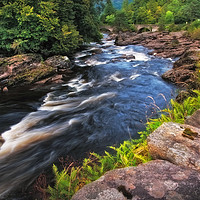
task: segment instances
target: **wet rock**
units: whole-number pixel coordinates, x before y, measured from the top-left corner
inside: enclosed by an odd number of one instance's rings
[[[163,74],[162,77],[163,79],[174,83],[182,87],[189,87],[194,84],[194,82],[196,78],[195,74],[191,70],[185,69],[178,69],[176,70],[172,69],[168,71]],[[194,86],[195,88],[195,85]]]
[[[59,74],[68,73],[72,72],[71,71],[71,64],[69,58],[65,56],[54,56],[49,58],[45,61],[44,62],[40,54],[21,54],[23,55],[18,55],[10,57],[4,58],[0,58],[0,87],[2,92],[4,88],[15,87],[23,85],[31,85],[35,83],[39,83],[41,80],[45,80],[48,78],[53,77]],[[55,80],[55,78],[53,79],[49,79],[46,83],[50,84],[50,82]],[[44,81],[40,83],[44,83],[46,81]],[[58,77],[59,76],[57,76],[56,81]]]
[[[5,141],[2,137],[1,135],[0,137],[0,148],[2,146]]]
[[[183,166],[200,171],[200,129],[197,128],[192,126],[187,125],[183,125],[175,123],[169,122],[170,123],[165,123],[162,125],[151,134],[149,136],[147,142],[148,140],[148,145],[150,154],[151,154],[154,159],[162,159],[167,160],[173,163],[178,165]]]
[[[69,71],[71,71],[71,63],[68,57],[66,56],[57,55],[55,56],[50,57],[46,60],[45,60],[44,64],[48,66],[50,66],[54,68],[55,68],[58,73],[65,73]]]
[[[185,124],[186,124],[196,127],[200,129],[200,110],[197,110],[195,113],[185,120]]]
[[[181,86],[189,88],[197,89],[199,86],[200,85],[196,84],[197,77],[195,71],[197,67],[196,65],[199,60],[199,52],[197,51],[188,51],[182,55],[179,60],[176,61],[173,66],[173,69],[170,70],[166,72],[162,75],[162,78],[169,81]]]
[[[123,200],[127,199],[138,200],[152,200],[156,199],[169,200],[191,200],[198,199],[200,195],[200,189],[199,191],[200,181],[200,175],[197,171],[175,165],[167,161],[156,160],[140,165],[137,167],[132,167],[121,169],[114,170],[107,173],[96,181],[85,186],[72,197],[72,200]]]
[[[90,52],[93,54],[99,54],[103,52],[102,49],[98,48],[93,48],[93,50],[92,48]]]

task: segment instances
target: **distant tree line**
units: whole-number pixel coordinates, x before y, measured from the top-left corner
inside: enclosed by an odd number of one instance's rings
[[[97,41],[101,40],[101,35],[99,31],[99,24],[97,11],[101,8],[101,0],[0,0],[0,53],[8,53],[12,54],[14,53],[33,52],[40,53],[46,56],[53,54],[70,54],[84,42]]]
[[[117,26],[119,30],[133,29],[132,24],[158,24],[162,25],[167,24],[181,24],[190,23],[197,19],[200,19],[200,0],[133,0],[130,4],[128,0],[123,0],[122,6],[121,10],[116,10],[113,5],[115,1],[106,0],[105,9],[101,16],[101,21],[108,24]]]

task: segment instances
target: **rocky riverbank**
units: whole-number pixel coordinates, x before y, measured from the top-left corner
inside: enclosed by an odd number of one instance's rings
[[[146,32],[138,34],[130,32],[115,34],[111,34],[111,38],[114,39],[115,37],[115,45],[141,45],[153,50],[150,53],[150,54],[166,58],[180,58],[174,63],[174,67],[162,76],[164,79],[176,84],[182,87],[189,88],[194,88],[192,89],[200,88],[200,86],[197,80],[198,78],[197,73],[198,63],[200,56],[200,40],[194,40],[189,37],[185,31],[178,32]]]
[[[37,54],[23,54],[21,55],[17,55],[10,57],[6,57],[0,58],[0,91],[5,92],[11,88],[17,87],[21,87],[27,85],[31,85],[32,87],[36,87],[45,86],[57,83],[62,83],[64,79],[66,79],[74,72],[71,70],[72,64],[67,56],[56,56],[50,57],[44,60],[41,55]]]
[[[195,200],[199,199],[200,193],[199,186],[200,188],[200,162],[199,157],[200,151],[200,131],[199,126],[200,110],[199,110],[191,116],[186,122],[186,124],[180,124],[169,122],[162,125],[147,138],[149,151],[154,160],[136,167],[131,167],[110,171],[96,181],[85,186],[72,197],[72,200],[77,200],[81,199],[86,200],[124,200],[128,199],[137,200],[152,200],[156,199],[165,200]]]

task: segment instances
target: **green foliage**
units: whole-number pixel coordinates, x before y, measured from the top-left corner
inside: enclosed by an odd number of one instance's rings
[[[82,42],[98,41],[102,38],[99,32],[97,16],[94,8],[96,0],[89,0],[85,1],[75,0],[76,1],[68,0],[50,0],[46,1],[40,0],[35,1],[25,0],[8,0],[1,2],[2,6],[0,8],[0,27],[1,25],[0,33],[1,37],[0,44],[0,51],[13,53],[34,52],[41,53],[45,55],[56,54],[67,54],[72,53],[75,49],[79,47]]]
[[[128,21],[128,18],[125,12],[123,11],[117,11],[116,14],[115,18],[114,23],[113,23],[116,28],[116,31],[127,31],[131,29],[131,27]]]
[[[195,20],[200,18],[200,5],[199,0],[170,0],[166,1],[162,0],[136,0],[132,1],[124,0],[118,0],[114,1],[114,0],[111,3],[113,2],[114,7],[116,4],[119,10],[119,4],[122,11],[125,11],[126,13],[131,12],[131,17],[132,21],[130,22],[129,20],[129,23],[140,24],[154,24],[158,23],[161,25],[160,21],[164,20],[162,24],[174,24],[172,23],[179,24],[184,24],[187,22],[192,22]],[[107,15],[114,14],[114,13],[108,13],[109,10],[108,8],[106,12],[107,14],[104,15],[104,21],[103,21],[105,24],[105,19]],[[112,7],[111,11],[113,9],[113,5]]]
[[[115,15],[113,14],[106,16],[105,22],[110,25],[113,25],[115,20]]]
[[[72,167],[70,173],[69,173],[68,169],[65,169],[60,172],[59,172],[57,167],[54,164],[53,166],[53,170],[55,177],[55,184],[53,189],[50,185],[48,188],[48,193],[52,194],[51,195],[50,199],[52,200],[63,199],[70,199],[75,192],[79,189],[78,186],[79,181],[78,178],[78,174],[80,170],[77,166],[77,168]]]
[[[165,24],[173,24],[174,22],[174,16],[173,12],[169,11],[167,11],[165,17]]]
[[[185,118],[188,116],[192,115],[196,110],[200,109],[200,91],[196,90],[193,91],[197,94],[196,95],[195,97],[189,97],[185,99],[182,103],[179,103],[173,100],[171,100],[171,109],[169,108],[160,111],[160,117],[156,119],[150,119],[148,123],[147,124],[147,129],[152,132],[153,131],[157,128],[163,123],[166,122],[171,122],[169,121],[180,123],[184,123]]]

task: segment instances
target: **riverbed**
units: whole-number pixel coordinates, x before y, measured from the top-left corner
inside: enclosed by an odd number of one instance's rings
[[[1,134],[5,142],[0,149],[0,197],[23,184],[30,184],[39,174],[43,170],[57,160],[59,156],[73,155],[76,159],[84,156],[86,152],[93,151],[101,153],[110,145],[117,145],[125,140],[139,138],[138,131],[144,130],[147,118],[152,117],[161,109],[166,108],[170,99],[175,97],[177,88],[174,85],[164,81],[161,77],[163,73],[172,68],[173,60],[160,58],[148,54],[149,50],[142,46],[137,45],[119,46],[114,45],[114,40],[108,40],[108,36],[105,34],[101,44],[92,43],[85,49],[74,56],[74,62],[78,72],[71,80],[52,88],[49,92],[30,90],[32,89],[9,92],[9,96],[0,99],[0,116]]]

